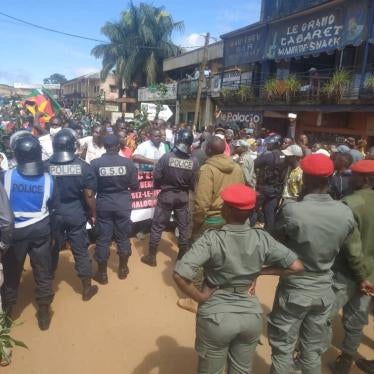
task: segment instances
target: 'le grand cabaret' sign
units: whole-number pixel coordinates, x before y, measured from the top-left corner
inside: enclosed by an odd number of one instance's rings
[[[265,59],[279,59],[290,58],[305,55],[316,55],[323,52],[330,52],[348,45],[359,45],[366,39],[367,30],[368,0],[355,0],[336,6],[329,7],[314,13],[260,26],[241,35],[225,39],[225,66],[253,62]]]
[[[286,25],[284,24],[275,27],[271,34],[269,39],[271,42],[267,49],[266,58],[277,58],[295,56],[302,54],[311,54],[340,48],[342,45],[343,32],[344,26],[343,18],[341,9],[338,8],[326,15],[322,15],[305,20],[301,22]]]

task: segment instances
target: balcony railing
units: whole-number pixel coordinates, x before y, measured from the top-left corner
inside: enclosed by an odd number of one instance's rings
[[[361,67],[347,67],[340,71],[336,69],[322,69],[300,73],[290,73],[287,78],[282,79],[275,76],[256,77],[256,81],[249,79],[244,79],[239,76],[235,79],[221,79],[220,75],[207,76],[202,92],[202,97],[211,96],[233,104],[245,103],[255,105],[263,105],[296,104],[304,105],[333,104],[342,104],[360,100],[374,100],[374,65],[366,74],[364,80],[364,85],[362,89]],[[178,82],[178,99],[191,99],[196,98],[199,83],[199,79],[191,79]]]
[[[261,84],[254,84],[249,81],[232,81],[222,85],[221,95],[225,101],[239,101],[254,104],[322,104],[342,103],[359,99],[360,95],[361,74],[359,68],[348,68],[337,74],[335,69],[316,70],[304,73],[290,74],[286,79],[278,79],[274,76],[263,79]]]

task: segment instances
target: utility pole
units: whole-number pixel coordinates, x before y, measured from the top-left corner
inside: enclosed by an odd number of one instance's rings
[[[200,66],[199,77],[198,87],[196,101],[195,113],[194,117],[193,126],[193,131],[195,131],[199,119],[200,105],[202,91],[205,81],[206,83],[205,76],[205,70],[208,60],[208,48],[210,37],[210,33],[208,32],[205,37],[205,41],[203,53],[203,57],[202,62]]]

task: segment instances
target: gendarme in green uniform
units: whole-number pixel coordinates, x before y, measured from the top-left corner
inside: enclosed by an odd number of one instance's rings
[[[248,288],[250,284],[259,274],[263,265],[271,265],[283,268],[287,268],[298,258],[293,252],[275,240],[266,232],[249,228],[249,224],[242,225],[226,225],[219,229],[208,230],[194,243],[192,247],[176,265],[175,272],[185,279],[192,281],[199,267],[203,266],[206,280],[210,286],[220,286],[206,302],[199,304],[197,316],[197,324],[196,349],[200,357],[198,373],[203,374],[222,373],[228,361],[228,373],[232,374],[251,373],[253,358],[262,328],[262,308],[257,297],[248,295]]]
[[[336,301],[332,313],[333,318],[342,307],[343,309],[343,324],[346,333],[342,344],[342,352],[353,360],[361,341],[363,327],[368,323],[368,319],[371,297],[365,295],[360,291],[359,286],[362,281],[367,280],[374,284],[374,190],[370,189],[363,189],[355,192],[351,195],[346,197],[343,201],[352,210],[356,225],[353,233],[345,244],[343,249],[334,266],[335,275],[334,278],[334,290],[336,294]]]
[[[281,277],[279,283],[276,294],[273,309],[269,317],[269,327],[268,332],[270,345],[272,346],[272,374],[290,374],[295,347],[299,337],[301,353],[300,360],[304,373],[313,374],[320,374],[321,370],[320,356],[327,348],[325,342],[325,331],[328,327],[330,312],[335,299],[332,287],[332,273],[331,269],[335,259],[348,235],[353,231],[354,221],[351,210],[343,203],[335,201],[327,194],[307,194],[301,202],[288,202],[281,211],[276,223],[275,236],[281,238],[284,244],[295,252],[304,264],[305,272],[299,275]]]

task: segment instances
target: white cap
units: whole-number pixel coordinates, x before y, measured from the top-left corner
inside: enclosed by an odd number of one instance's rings
[[[303,152],[301,147],[295,144],[293,145],[291,145],[284,150],[282,150],[282,153],[286,156],[292,156],[301,157],[303,156]]]
[[[315,152],[317,154],[322,154],[326,156],[330,157],[330,153],[326,150],[322,148]]]

